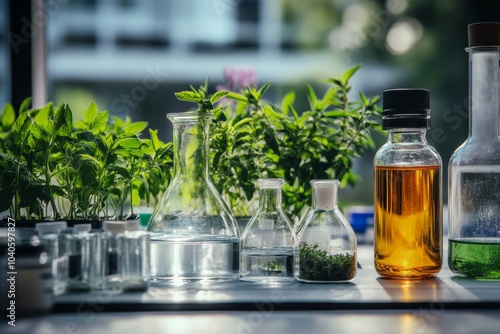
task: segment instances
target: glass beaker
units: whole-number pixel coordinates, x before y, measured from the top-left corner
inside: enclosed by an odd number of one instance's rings
[[[247,224],[244,230],[242,238],[241,275],[242,280],[258,281],[263,282],[269,281],[273,282],[294,280],[294,274],[293,269],[294,265],[295,245],[296,238],[290,221],[282,209],[282,188],[284,180],[276,178],[270,178],[268,179],[258,179],[257,182],[259,189],[259,207]]]
[[[500,279],[500,273],[500,116],[500,23],[476,23],[468,26],[469,47],[465,50],[469,53],[469,137],[454,153],[450,159],[449,166],[449,267],[455,273],[465,276],[484,279]]]
[[[338,208],[337,199],[338,180],[310,180],[313,189],[312,200],[312,207],[304,217],[297,233],[298,245],[298,255],[296,259],[295,277],[300,281],[314,283],[348,282],[356,276],[356,237],[354,231],[346,218]]]
[[[209,177],[209,127],[212,117],[211,113],[185,112],[166,115],[173,125],[174,153],[174,177],[161,200],[155,209],[147,226],[147,231],[151,232],[151,281],[162,283],[205,282],[239,279],[240,244],[239,233],[235,218],[215,188]]]

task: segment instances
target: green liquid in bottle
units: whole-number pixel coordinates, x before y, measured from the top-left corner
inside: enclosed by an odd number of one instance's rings
[[[500,238],[468,238],[466,239],[461,239],[449,240],[449,264],[450,268],[454,273],[477,279],[500,279]]]

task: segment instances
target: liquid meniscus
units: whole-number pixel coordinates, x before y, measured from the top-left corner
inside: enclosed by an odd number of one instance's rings
[[[375,166],[375,220],[374,224],[375,232],[375,268],[379,275],[390,278],[422,278],[433,277],[440,271],[442,264],[442,215],[440,166],[413,166],[409,167],[389,166]]]

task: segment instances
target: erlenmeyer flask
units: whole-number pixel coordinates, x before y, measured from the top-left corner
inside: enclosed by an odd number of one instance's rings
[[[284,183],[284,179],[274,178],[262,178],[257,180],[259,188],[259,206],[257,210],[251,218],[244,230],[242,240],[241,280],[245,280],[263,282],[273,282],[294,281],[294,275],[293,271],[296,237],[290,221],[282,209],[282,187]]]
[[[235,280],[239,278],[239,259],[240,247],[239,232],[233,215],[209,179],[209,127],[212,115],[206,113],[186,112],[166,115],[173,124],[174,150],[174,177],[148,223],[147,231],[151,232],[151,271],[152,281],[168,283]]]

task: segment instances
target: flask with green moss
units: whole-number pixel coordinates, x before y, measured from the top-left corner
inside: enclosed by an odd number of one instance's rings
[[[356,236],[348,221],[337,206],[337,189],[339,184],[339,180],[311,180],[311,184],[313,188],[312,208],[305,216],[298,229],[298,254],[296,258],[295,277],[300,281],[312,283],[336,283],[352,281],[356,274]]]

